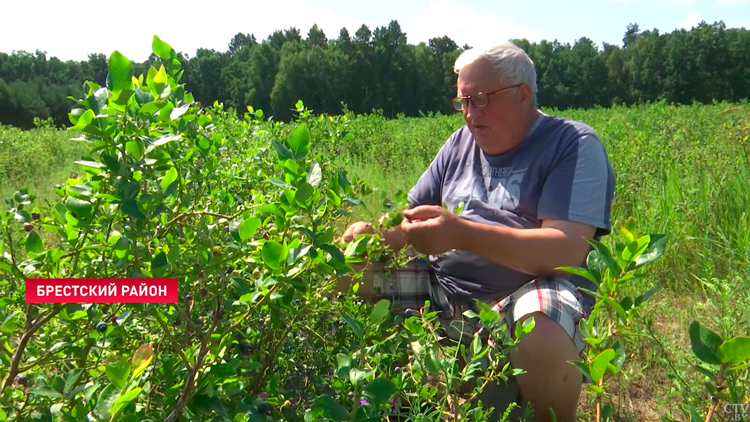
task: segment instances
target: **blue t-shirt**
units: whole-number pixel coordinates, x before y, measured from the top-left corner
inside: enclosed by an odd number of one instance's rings
[[[595,238],[611,233],[610,209],[614,191],[614,175],[605,150],[593,129],[582,123],[542,113],[521,143],[513,149],[500,155],[488,155],[481,150],[466,125],[453,133],[408,195],[410,208],[420,205],[447,205],[451,211],[463,200],[464,209],[460,216],[471,221],[514,228],[540,228],[544,219],[559,219],[584,223],[597,227]],[[462,300],[491,300],[505,297],[536,277],[495,263],[464,251],[457,250],[429,257],[439,282],[446,290],[449,297]],[[595,291],[598,286],[580,276],[564,275],[575,285]],[[585,267],[585,260],[579,265]]]

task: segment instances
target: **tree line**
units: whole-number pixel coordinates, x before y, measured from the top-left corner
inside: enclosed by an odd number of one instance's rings
[[[229,41],[227,51],[199,48],[192,57],[179,53],[185,71],[183,81],[199,102],[207,104],[217,101],[242,111],[249,105],[281,121],[291,117],[293,106],[299,98],[315,112],[337,114],[345,108],[358,113],[380,112],[389,117],[401,114],[412,116],[434,112],[451,113],[448,99],[455,95],[456,76],[453,72],[453,62],[468,45],[460,46],[447,35],[411,45],[397,21],[373,30],[363,25],[352,35],[343,27],[336,38],[330,38],[315,24],[304,37],[297,27],[276,31],[261,41],[251,34],[238,33]],[[703,22],[690,30],[680,29],[664,34],[658,30],[641,30],[636,23],[628,25],[620,45],[605,43],[599,46],[586,36],[574,42],[511,40],[529,53],[537,68],[540,106],[560,109],[631,104],[663,100],[680,104],[719,101],[742,101],[750,96],[750,31],[743,28],[728,28],[722,21],[711,24]],[[35,118],[52,118],[57,125],[69,125],[67,114],[74,103],[68,97],[78,98],[83,93],[85,80],[105,85],[107,73],[107,56],[100,53],[90,54],[87,61],[62,61],[38,50],[34,53],[17,51],[10,54],[0,53],[0,123],[30,128]],[[135,63],[137,75],[141,73],[156,59],[153,55],[143,63]]]

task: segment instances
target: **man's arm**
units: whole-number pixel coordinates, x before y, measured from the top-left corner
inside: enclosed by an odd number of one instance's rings
[[[566,266],[579,266],[587,256],[589,249],[588,239],[594,236],[596,228],[589,225],[564,220],[544,220],[541,229],[517,229],[488,225],[460,219],[460,227],[457,231],[456,249],[463,250],[518,271],[539,277],[561,273],[554,268]]]

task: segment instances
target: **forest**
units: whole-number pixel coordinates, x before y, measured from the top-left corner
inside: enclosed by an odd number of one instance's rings
[[[205,104],[218,102],[241,111],[248,106],[263,110],[274,119],[288,121],[294,112],[290,106],[300,99],[316,113],[337,114],[348,111],[359,113],[382,113],[385,117],[412,116],[452,112],[447,100],[455,94],[454,60],[467,45],[460,46],[448,36],[432,38],[427,43],[411,44],[396,20],[373,30],[363,24],[353,35],[344,27],[336,38],[330,38],[315,24],[305,35],[296,27],[276,31],[261,41],[249,33],[238,33],[229,41],[227,51],[199,48],[192,57],[183,52],[177,52],[184,69],[182,80],[198,102]],[[643,30],[635,23],[627,26],[621,45],[604,43],[600,46],[586,36],[574,42],[511,40],[526,50],[537,66],[540,106],[558,109],[582,109],[653,102],[663,100],[671,104],[710,103],[719,101],[740,102],[750,96],[750,33],[746,28],[729,28],[721,21],[711,24],[703,22],[689,30],[681,29],[666,33],[657,29]],[[52,119],[57,126],[69,126],[68,112],[84,91],[86,80],[105,85],[107,74],[107,54],[91,53],[87,61],[62,61],[38,50],[0,53],[0,123],[26,129],[33,127],[35,118]],[[136,74],[140,74],[157,59],[153,54],[144,62],[134,64]]]

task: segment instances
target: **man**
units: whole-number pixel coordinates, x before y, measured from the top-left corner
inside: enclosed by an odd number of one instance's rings
[[[559,421],[574,422],[582,381],[581,373],[568,361],[579,360],[585,344],[577,328],[580,318],[589,314],[593,300],[576,289],[579,285],[596,291],[595,283],[554,269],[564,266],[584,266],[589,247],[586,238],[598,238],[610,232],[610,207],[614,191],[614,176],[605,151],[595,132],[583,123],[542,114],[536,103],[536,76],[533,63],[524,51],[509,42],[482,49],[465,50],[455,63],[458,96],[452,104],[463,113],[465,125],[453,133],[409,194],[409,206],[400,225],[381,234],[388,245],[395,250],[408,246],[430,258],[413,261],[410,269],[392,272],[390,276],[369,273],[376,299],[389,298],[402,308],[423,306],[425,299],[453,316],[460,316],[461,304],[480,298],[502,314],[513,333],[514,324],[534,316],[535,328],[509,356],[514,367],[527,371],[516,378],[523,397],[531,403],[536,421],[550,421],[551,408]],[[364,221],[349,226],[342,239],[349,242],[361,233],[372,233],[372,227]],[[464,209],[459,215],[450,212],[463,201]]]

